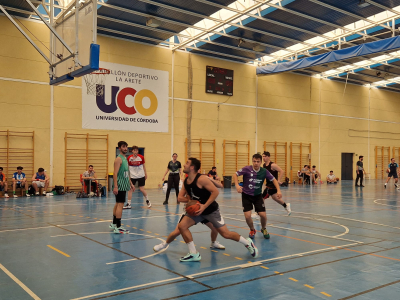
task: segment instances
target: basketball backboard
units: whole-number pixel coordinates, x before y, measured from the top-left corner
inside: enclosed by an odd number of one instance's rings
[[[53,26],[57,34],[52,40],[52,44],[51,57],[54,64],[50,71],[50,84],[57,85],[73,79],[76,77],[80,77],[99,69],[99,45],[96,44],[97,36],[97,1],[93,0],[72,0],[67,9],[62,12],[55,20]]]

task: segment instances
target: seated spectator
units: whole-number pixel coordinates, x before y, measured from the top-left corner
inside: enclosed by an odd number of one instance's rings
[[[328,184],[337,184],[337,183],[339,180],[339,178],[338,178],[334,175],[332,169],[328,175],[327,175],[326,179]]]
[[[301,171],[302,177],[303,179],[303,183],[310,183],[310,172],[309,167],[308,165],[304,165],[303,169]]]
[[[97,190],[97,181],[93,179],[97,179],[97,176],[94,170],[94,169],[93,165],[89,165],[88,168],[88,170],[84,172],[82,176],[85,181],[86,184],[88,184],[92,179],[91,184],[91,190],[94,192],[98,191]]]
[[[26,196],[29,197],[30,197],[27,187],[27,181],[25,173],[22,172],[23,168],[24,167],[18,166],[17,169],[17,173],[16,171],[13,175],[12,181],[13,179],[13,197],[15,198],[19,197],[16,194],[16,188],[26,189]]]
[[[39,168],[37,173],[32,177],[32,185],[35,190],[35,194],[38,195],[39,195],[39,188],[44,188],[42,192],[42,193],[45,197],[47,189],[49,185],[49,178],[47,174],[43,168]]]
[[[321,176],[319,172],[316,169],[316,167],[317,166],[313,165],[311,170],[310,172],[313,176],[312,175],[313,179],[312,177],[314,183],[317,183],[318,181],[318,177],[321,181]]]
[[[214,167],[211,168],[213,169],[208,172],[208,176],[213,178],[215,180],[220,181],[220,179],[217,174],[215,165]]]
[[[4,190],[4,196],[5,198],[9,198],[7,191],[8,185],[6,176],[3,172],[3,167],[0,167],[0,191]]]

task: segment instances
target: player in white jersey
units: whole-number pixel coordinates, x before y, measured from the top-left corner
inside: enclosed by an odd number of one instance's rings
[[[132,184],[135,185],[138,181],[139,188],[146,200],[146,203],[149,209],[151,206],[147,193],[144,187],[145,186],[145,182],[147,178],[147,174],[145,166],[145,160],[142,155],[138,154],[139,150],[138,146],[132,146],[132,153],[127,159],[129,167],[129,171]],[[128,201],[124,208],[125,209],[131,209],[132,189],[128,193]]]

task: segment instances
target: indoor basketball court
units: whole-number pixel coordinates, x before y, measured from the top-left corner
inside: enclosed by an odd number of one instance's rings
[[[0,0],[1,49],[0,56],[0,299],[243,299],[397,299],[400,288],[400,227],[398,210],[400,145],[399,99],[400,85],[400,0],[128,0]]]

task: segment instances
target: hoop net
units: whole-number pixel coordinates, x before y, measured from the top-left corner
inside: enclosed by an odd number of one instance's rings
[[[84,78],[87,88],[87,94],[90,95],[102,96],[104,93],[104,85],[106,78],[110,73],[110,70],[102,68],[99,69],[94,72],[93,72],[84,76]]]

